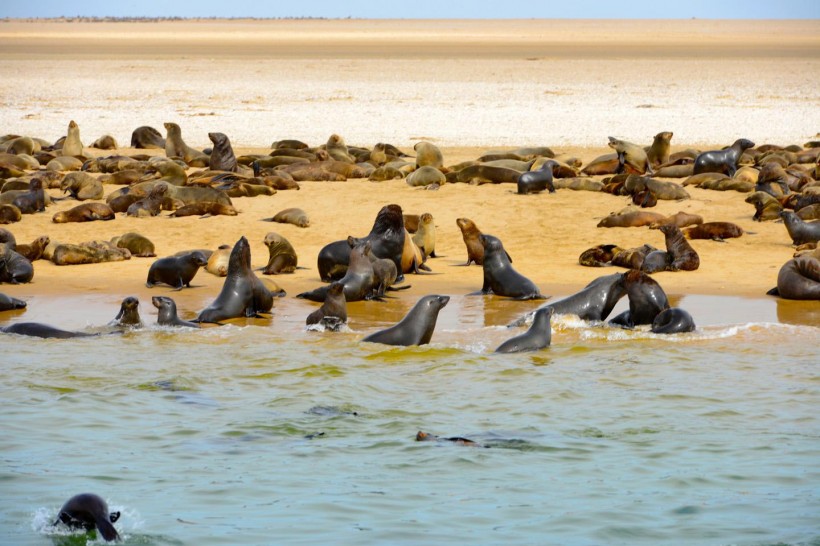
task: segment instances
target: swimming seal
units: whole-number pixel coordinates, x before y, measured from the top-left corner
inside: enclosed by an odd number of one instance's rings
[[[198,324],[182,320],[178,317],[176,304],[173,299],[165,296],[153,296],[152,303],[159,311],[157,320],[157,324],[164,326],[198,328],[202,327]]]
[[[686,310],[676,307],[671,307],[660,312],[655,318],[652,323],[651,332],[663,334],[681,333],[685,333],[694,331],[696,327],[692,317]]]
[[[481,444],[467,438],[459,437],[442,437],[429,433],[418,431],[416,437],[416,441],[431,442],[450,442],[456,445],[474,447],[488,448],[489,446]]]
[[[795,245],[820,241],[820,221],[807,222],[801,219],[793,212],[784,210],[779,214],[783,220],[789,235]]]
[[[467,218],[458,218],[456,222],[461,231],[464,242],[467,248],[468,255],[467,262],[463,265],[468,266],[473,262],[477,265],[483,265],[484,257],[484,248],[480,238],[482,234],[473,221]]]
[[[636,270],[632,270],[624,274],[624,281],[629,301],[629,310],[625,311],[609,321],[609,324],[631,328],[638,325],[647,324],[652,324],[660,312],[670,307],[666,294],[657,282],[646,274]]]
[[[626,293],[626,289],[624,281],[624,273],[616,273],[610,275],[602,276],[593,280],[580,291],[561,300],[540,306],[536,311],[547,308],[552,309],[556,315],[571,314],[579,316],[582,320],[593,321],[603,321],[608,317],[614,307]],[[535,311],[526,314],[508,326],[520,326],[529,322]]]
[[[550,307],[546,307],[535,311],[533,321],[531,327],[524,333],[508,340],[501,344],[495,351],[497,353],[513,353],[539,350],[549,346],[551,342],[551,320],[554,310]]]
[[[330,284],[322,306],[308,315],[306,319],[306,326],[310,326],[316,324],[320,324],[324,327],[326,331],[338,331],[348,320],[347,314],[346,301],[344,293],[344,286],[341,282],[337,281]]]
[[[26,308],[27,304],[25,301],[17,299],[2,293],[0,293],[0,311],[4,311],[22,309]]]
[[[250,246],[246,238],[242,236],[233,247],[229,261],[228,272],[219,295],[210,305],[200,312],[196,322],[217,322],[231,318],[246,317],[258,317],[260,313],[268,313],[273,305],[273,295],[254,274],[251,268],[251,259]]]
[[[777,280],[777,286],[766,293],[786,299],[801,300],[820,300],[820,261],[817,257],[810,255],[804,255],[788,260],[780,269]]]
[[[181,256],[172,256],[161,258],[152,263],[149,269],[146,284],[147,287],[152,287],[159,283],[163,283],[171,286],[178,290],[182,290],[185,286],[190,287],[190,283],[198,271],[200,267],[207,265],[208,261],[203,253],[199,251],[194,251]]]
[[[397,269],[400,273],[399,280],[403,278],[401,274],[402,266],[401,260],[404,247],[405,232],[401,207],[395,203],[383,206],[377,215],[373,226],[369,234],[359,240],[367,240],[371,242],[372,248],[372,255],[377,258],[387,258],[393,260]],[[348,265],[351,247],[346,239],[328,244],[320,250],[317,260],[320,278],[324,281],[339,280],[344,276]]]
[[[401,346],[423,345],[429,343],[434,330],[439,312],[449,301],[449,296],[439,295],[429,295],[421,298],[400,322],[393,326],[373,333],[362,339],[363,342],[370,342]]]
[[[665,236],[665,240],[667,251],[671,257],[671,262],[667,268],[669,271],[690,271],[697,270],[699,266],[699,257],[697,253],[691,246],[686,239],[679,228],[673,224],[667,224],[660,226],[660,230]]]
[[[739,160],[745,150],[754,147],[754,143],[746,139],[737,139],[728,149],[709,151],[700,153],[695,159],[693,170],[693,174],[697,174],[709,172],[722,172],[731,178],[737,170]]]
[[[222,133],[212,132],[207,134],[214,145],[210,155],[209,166],[211,170],[237,172],[237,161],[229,140],[227,136]]]
[[[113,525],[120,517],[120,512],[110,512],[105,501],[97,495],[89,493],[83,493],[70,498],[61,508],[58,517],[58,521],[71,528],[82,528],[89,532],[96,528],[107,542],[119,539],[119,535]]]
[[[517,184],[517,194],[539,193],[547,188],[551,194],[556,192],[553,182],[553,167],[558,164],[554,160],[549,160],[544,162],[538,170],[524,172],[518,177]]]
[[[297,267],[298,263],[298,257],[292,245],[286,238],[279,234],[274,232],[269,232],[264,239],[264,243],[269,250],[269,260],[262,273],[266,275],[272,275],[288,273],[293,273]]]
[[[33,322],[18,322],[5,327],[0,327],[0,332],[43,338],[44,339],[67,339],[81,337],[93,337],[98,334],[69,331],[64,330],[45,324]]]
[[[139,301],[136,297],[130,296],[123,299],[120,309],[114,320],[108,326],[115,326],[131,328],[141,328],[143,324],[138,311]]]
[[[494,294],[500,296],[509,297],[517,300],[546,299],[534,283],[513,269],[510,258],[499,239],[491,235],[484,234],[480,237],[484,250],[484,259],[483,263],[484,281],[480,294]]]

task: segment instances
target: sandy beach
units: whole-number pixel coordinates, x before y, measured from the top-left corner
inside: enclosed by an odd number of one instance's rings
[[[134,127],[178,122],[188,145],[206,147],[208,131],[225,132],[238,153],[267,153],[271,141],[293,137],[317,146],[337,132],[351,145],[371,147],[377,142],[391,142],[410,154],[414,143],[424,139],[441,146],[446,166],[477,157],[487,150],[536,145],[552,146],[559,158],[579,157],[585,164],[604,152],[608,134],[648,146],[657,131],[673,131],[672,149],[717,149],[743,136],[761,144],[801,144],[815,138],[820,124],[820,26],[817,22],[679,21],[501,21],[262,21],[126,23],[0,22],[1,131],[57,140],[71,119],[77,121],[89,157],[115,153],[86,147],[103,133],[115,136],[125,156],[145,152],[127,147]],[[139,219],[119,215],[114,221],[55,225],[51,216],[78,203],[67,199],[8,227],[21,243],[45,234],[60,242],[79,242],[137,231],[152,239],[160,257],[187,249],[233,244],[242,234],[251,241],[254,267],[267,263],[264,235],[273,230],[291,240],[305,269],[273,278],[292,295],[319,285],[315,258],[323,245],[350,235],[365,236],[381,206],[396,202],[409,214],[433,213],[437,228],[437,257],[428,263],[434,274],[407,277],[413,288],[400,296],[411,300],[431,292],[462,294],[482,288],[481,267],[461,267],[467,254],[455,219],[469,217],[485,232],[500,237],[517,267],[547,294],[569,294],[611,269],[580,267],[577,256],[585,249],[608,242],[627,248],[645,243],[664,248],[662,233],[644,228],[596,228],[599,219],[628,205],[628,198],[601,193],[560,190],[555,194],[516,196],[514,186],[449,184],[434,192],[411,188],[403,181],[349,180],[345,182],[303,182],[299,191],[281,191],[273,196],[234,199],[237,217]],[[749,233],[727,242],[692,241],[702,261],[698,271],[656,274],[656,278],[669,294],[706,294],[762,297],[775,283],[778,270],[794,251],[783,224],[752,222],[753,207],[743,202],[744,194],[688,188],[691,200],[661,201],[654,211],[667,215],[680,211],[699,214],[707,221],[733,221]],[[125,262],[61,267],[38,260],[32,284],[2,287],[3,292],[26,299],[82,292],[136,295],[146,302],[166,288],[145,289],[144,282],[152,259],[134,258]],[[181,307],[195,312],[215,296],[223,280],[201,271],[194,280],[198,288],[174,294]],[[288,207],[302,207],[312,219],[309,229],[261,221]]]

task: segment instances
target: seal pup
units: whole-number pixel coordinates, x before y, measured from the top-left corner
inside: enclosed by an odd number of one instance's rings
[[[528,331],[505,341],[494,351],[497,353],[513,353],[539,350],[549,346],[551,342],[551,318],[554,312],[553,307],[545,307],[535,311],[532,324]]]
[[[113,237],[110,242],[114,247],[128,249],[132,256],[137,257],[156,257],[154,244],[146,237],[136,232],[128,232],[120,236]]]
[[[83,493],[72,497],[66,501],[60,510],[55,525],[59,522],[73,529],[84,528],[87,532],[97,528],[105,541],[114,541],[120,538],[113,525],[120,517],[120,512],[109,512],[107,504],[102,498],[97,495],[89,493]]]
[[[666,224],[659,227],[660,231],[664,234],[667,251],[671,257],[671,263],[668,265],[667,270],[674,271],[690,271],[697,270],[699,266],[699,257],[697,253],[688,242],[679,228],[673,224]]]
[[[583,266],[592,267],[608,267],[612,265],[612,260],[616,254],[623,251],[624,249],[614,244],[603,244],[583,251],[579,257],[579,264]]]
[[[807,222],[799,218],[794,212],[785,210],[780,213],[780,214],[790,237],[795,245],[820,241],[820,221]]]
[[[176,303],[172,298],[164,296],[152,296],[152,305],[158,309],[158,313],[157,324],[161,326],[185,327],[192,328],[201,328],[200,324],[182,320],[178,317]]]
[[[298,257],[292,245],[286,238],[279,234],[274,232],[269,232],[265,237],[263,242],[269,251],[269,260],[262,273],[266,275],[293,273],[297,267],[298,263]]]
[[[695,159],[693,170],[693,174],[697,175],[701,173],[714,172],[723,173],[730,177],[733,177],[738,168],[738,162],[744,151],[755,146],[754,142],[747,139],[737,139],[731,146],[723,150],[717,150],[702,152]]]
[[[17,310],[26,308],[27,304],[25,301],[0,293],[0,311]]]
[[[423,252],[424,258],[428,257],[436,258],[435,249],[435,244],[436,240],[435,233],[435,225],[433,216],[429,213],[423,213],[419,218],[417,229],[412,238],[413,243]]]
[[[539,193],[546,189],[551,193],[555,193],[555,187],[553,183],[553,167],[558,163],[552,160],[548,160],[543,163],[539,169],[525,172],[518,177],[517,184],[517,193],[522,194]]]
[[[484,259],[484,248],[481,242],[481,237],[482,233],[473,221],[467,218],[458,218],[456,222],[461,231],[464,242],[467,248],[467,261],[463,266],[468,266],[473,262],[479,266],[483,265]]]
[[[326,331],[338,331],[348,321],[345,293],[344,295],[344,286],[341,282],[337,281],[330,284],[322,306],[308,315],[306,319],[306,326],[311,326],[317,324],[321,324]]]
[[[200,312],[196,322],[206,322],[217,323],[223,320],[242,317],[258,317],[261,312],[268,313],[273,305],[272,294],[254,274],[251,268],[251,259],[250,246],[246,237],[242,236],[235,244],[231,252],[228,268],[228,272],[219,295],[210,305]]]
[[[362,339],[363,342],[370,342],[401,346],[422,345],[429,343],[434,330],[439,312],[449,301],[449,296],[439,295],[429,295],[421,298],[400,322],[393,326],[373,333]]]
[[[484,234],[480,237],[484,250],[483,270],[484,274],[484,281],[481,291],[473,294],[494,294],[500,296],[509,297],[517,300],[546,299],[534,283],[513,269],[510,258],[499,239],[491,235]]]
[[[46,235],[37,237],[31,244],[20,244],[16,245],[15,251],[22,256],[32,262],[41,259],[45,250],[50,243],[50,238]]]
[[[652,324],[659,313],[669,307],[667,296],[659,284],[649,276],[641,271],[632,270],[624,274],[624,281],[629,302],[629,310],[625,311],[609,321],[609,324],[631,328],[638,325],[647,324]]]
[[[510,327],[523,325],[530,322],[534,313],[542,309],[549,308],[553,310],[555,314],[571,314],[579,316],[582,320],[593,321],[602,321],[606,319],[620,299],[627,293],[624,281],[625,273],[617,273],[599,277],[593,280],[580,291],[561,300],[543,305],[534,311],[526,314],[509,325]]]
[[[693,317],[684,309],[676,307],[671,307],[660,312],[653,321],[651,327],[651,332],[663,334],[681,333],[685,333],[694,331],[696,327]]]
[[[207,265],[208,261],[203,253],[199,251],[194,251],[181,256],[170,256],[158,259],[151,264],[147,277],[146,286],[150,288],[159,283],[163,283],[174,287],[177,291],[182,290],[185,286],[190,287],[190,283],[200,268]]]
[[[18,222],[22,219],[22,214],[19,208],[11,204],[2,203],[0,206],[0,224],[9,224],[13,223]]]
[[[130,296],[123,299],[119,312],[109,324],[109,326],[133,328],[141,328],[143,324],[138,311],[139,301],[136,297]]]
[[[652,143],[647,152],[647,158],[652,169],[655,169],[665,164],[669,161],[670,153],[671,139],[673,136],[673,132],[669,131],[665,131],[655,135]]]
[[[212,170],[233,172],[237,172],[237,161],[229,139],[224,133],[212,132],[207,134],[214,146],[209,158],[209,168]]]

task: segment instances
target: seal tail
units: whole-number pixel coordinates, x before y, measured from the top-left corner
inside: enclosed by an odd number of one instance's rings
[[[96,526],[100,533],[106,541],[113,541],[119,539],[119,535],[112,523],[109,521],[108,517],[99,517],[96,522]]]

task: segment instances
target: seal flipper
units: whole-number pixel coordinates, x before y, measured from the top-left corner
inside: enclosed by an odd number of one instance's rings
[[[776,296],[780,296],[778,287],[775,287],[766,292],[767,295]]]
[[[119,535],[115,528],[110,520],[110,516],[108,517],[103,516],[96,518],[96,526],[100,533],[106,541],[113,541],[119,539]],[[119,517],[117,515],[117,520]]]

